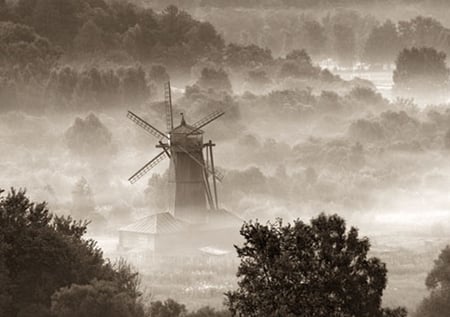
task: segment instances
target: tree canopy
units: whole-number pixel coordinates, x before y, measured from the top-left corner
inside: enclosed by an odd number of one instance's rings
[[[139,316],[140,307],[137,301],[140,294],[137,290],[137,275],[124,264],[116,267],[104,259],[101,251],[93,240],[83,238],[87,228],[87,222],[76,221],[69,217],[56,216],[49,211],[45,203],[35,203],[30,201],[24,190],[11,190],[7,195],[0,198],[0,311],[2,316],[50,316],[54,313],[63,309],[66,313],[58,316],[107,316],[105,315],[84,315],[68,314],[75,305],[69,303],[75,303],[85,296],[94,298],[95,303],[86,303],[92,306],[103,307],[109,304],[100,297],[110,293],[122,299],[126,307],[131,307],[136,314],[115,314],[120,317]],[[83,309],[80,303],[75,309]]]
[[[227,304],[233,316],[350,316],[358,317],[365,316],[406,316],[405,309],[386,310],[381,308],[381,297],[386,284],[386,266],[377,258],[368,258],[370,245],[367,238],[359,238],[357,229],[352,228],[347,232],[344,220],[336,215],[328,216],[321,214],[308,225],[298,219],[292,224],[284,225],[281,220],[265,225],[255,222],[246,223],[240,231],[245,240],[243,246],[236,248],[241,261],[238,271],[238,289],[227,293]]]
[[[416,313],[416,317],[442,317],[450,315],[450,246],[448,246],[442,250],[438,258],[434,263],[434,267],[428,275],[425,283],[427,287],[431,292],[429,296],[424,299],[420,305]]]
[[[402,50],[398,56],[396,62],[396,68],[393,75],[394,84],[396,89],[420,92],[429,92],[433,94],[448,87],[449,73],[449,69],[446,64],[446,54],[443,52],[439,52],[435,49],[430,47],[423,47],[419,48],[413,47],[414,48]]]

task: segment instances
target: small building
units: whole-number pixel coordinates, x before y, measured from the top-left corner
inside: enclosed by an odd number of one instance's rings
[[[169,212],[160,213],[148,216],[119,229],[119,246],[120,250],[142,249],[159,254],[170,255],[188,255],[203,254],[211,252],[215,255],[219,255],[226,254],[233,251],[233,246],[240,238],[239,233],[239,229],[242,224],[242,219],[223,209],[208,211],[207,221],[200,223],[189,223],[176,218]]]

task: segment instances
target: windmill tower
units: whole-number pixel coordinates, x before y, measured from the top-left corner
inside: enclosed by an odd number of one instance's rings
[[[170,81],[165,86],[165,101],[167,132],[165,133],[151,125],[129,110],[127,117],[158,140],[156,147],[163,150],[128,179],[131,183],[135,183],[158,164],[166,158],[170,158],[170,180],[173,184],[175,193],[173,210],[171,212],[175,218],[183,220],[189,223],[202,223],[208,221],[208,210],[218,210],[217,182],[222,180],[223,176],[214,168],[213,148],[215,144],[210,141],[205,143],[203,139],[204,132],[202,128],[223,115],[224,111],[216,111],[191,125],[187,124],[183,114],[181,114],[181,123],[174,128]],[[210,183],[210,178],[212,178],[212,189]]]

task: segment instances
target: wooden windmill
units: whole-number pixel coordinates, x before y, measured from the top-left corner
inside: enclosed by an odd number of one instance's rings
[[[208,215],[207,209],[218,210],[217,181],[221,181],[223,177],[214,167],[213,149],[214,145],[211,140],[204,144],[203,137],[204,132],[200,129],[225,114],[223,111],[216,111],[191,125],[187,124],[182,113],[179,126],[174,127],[170,82],[165,84],[165,99],[167,134],[161,131],[145,121],[129,110],[126,116],[150,134],[158,139],[157,147],[163,150],[128,179],[133,184],[167,157],[170,161],[170,174],[173,180],[175,193],[174,206],[172,212],[175,217],[191,223],[206,222]],[[212,191],[209,181],[211,177],[213,185]]]

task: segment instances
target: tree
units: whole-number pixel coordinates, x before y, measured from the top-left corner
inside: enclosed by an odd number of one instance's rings
[[[449,69],[446,65],[446,54],[443,52],[438,52],[436,49],[428,47],[414,48],[402,50],[398,56],[396,62],[396,69],[393,74],[394,88],[401,91],[408,91],[412,93],[424,93],[435,94],[448,87]]]
[[[450,129],[448,129],[445,134],[444,137],[444,145],[446,149],[450,149]]]
[[[187,311],[185,305],[181,304],[180,304],[172,299],[169,298],[163,302],[159,301],[152,302],[150,308],[150,316],[155,317],[180,317],[185,315]]]
[[[70,0],[41,0],[33,2],[35,3],[32,15],[32,25],[39,34],[48,38],[55,44],[67,48],[71,45],[79,27],[79,18],[77,14],[81,5],[80,1]]]
[[[343,24],[335,24],[333,28],[334,48],[337,60],[343,65],[348,66],[352,65],[355,57],[356,49],[356,41],[354,31],[351,27]]]
[[[90,284],[84,285],[73,284],[70,286],[62,288],[52,296],[52,302],[51,311],[55,316],[62,317],[142,317],[145,315],[143,307],[138,300],[140,294],[137,290],[139,283],[138,274],[131,271],[131,267],[120,261],[117,270],[117,277],[115,281],[93,280]]]
[[[211,68],[204,68],[201,73],[201,77],[199,79],[196,84],[202,88],[208,89],[210,88],[218,90],[231,91],[232,87],[227,73],[221,68],[217,69]]]
[[[120,274],[103,258],[102,253],[93,240],[87,240],[83,238],[87,228],[85,222],[75,221],[70,217],[61,217],[53,215],[47,208],[45,203],[33,203],[27,198],[24,190],[17,191],[12,188],[7,197],[0,196],[0,276],[1,283],[0,290],[0,311],[5,312],[3,316],[49,316],[50,303],[52,294],[60,288],[72,284],[87,284],[94,279],[110,281],[124,281]],[[121,287],[125,287],[126,283],[120,282]]]
[[[77,35],[74,39],[74,46],[75,50],[82,54],[93,54],[101,52],[104,48],[103,41],[103,35],[101,29],[91,20],[89,20],[81,27]]]
[[[367,257],[370,246],[368,238],[358,238],[358,230],[352,227],[347,233],[344,220],[337,215],[329,216],[321,214],[308,225],[299,220],[284,226],[281,220],[263,225],[257,222],[244,224],[240,232],[245,240],[244,245],[236,248],[241,261],[238,271],[238,289],[227,293],[227,304],[233,316],[342,316],[366,317],[385,316],[392,310],[384,310],[380,307],[382,294],[386,284],[386,266],[379,259]],[[405,310],[399,309],[394,311],[400,316]]]
[[[224,53],[224,57],[226,64],[232,67],[252,67],[263,66],[269,64],[273,61],[273,58],[270,50],[261,48],[254,44],[246,46],[243,46],[231,43],[226,48]]]
[[[49,70],[55,63],[59,56],[59,52],[55,49],[47,39],[41,37],[35,33],[33,29],[27,26],[10,22],[0,22],[0,57],[1,55],[0,64],[1,67],[17,67],[22,70],[27,67],[34,71],[35,75],[47,74]]]
[[[72,125],[65,133],[65,139],[68,147],[72,154],[83,157],[89,157],[96,158],[103,155],[110,155],[115,151],[112,142],[112,135],[108,128],[103,124],[95,114],[91,113],[84,119],[77,117]]]
[[[433,18],[429,17],[417,16],[417,17],[408,21],[399,21],[398,26],[399,39],[403,46],[404,47],[413,47],[411,46],[420,47],[430,47],[441,48],[442,40],[443,40],[442,36],[446,33],[444,28],[440,22]]]
[[[390,63],[394,62],[400,48],[399,37],[398,37],[396,25],[392,21],[388,20],[383,24],[373,29],[370,34],[365,45],[363,55],[363,59],[370,63],[375,64],[383,64]]]
[[[416,313],[416,316],[421,317],[440,317],[449,316],[450,312],[450,246],[448,246],[442,250],[437,260],[435,260],[433,268],[427,277],[425,283],[427,287],[432,293],[422,301]]]

